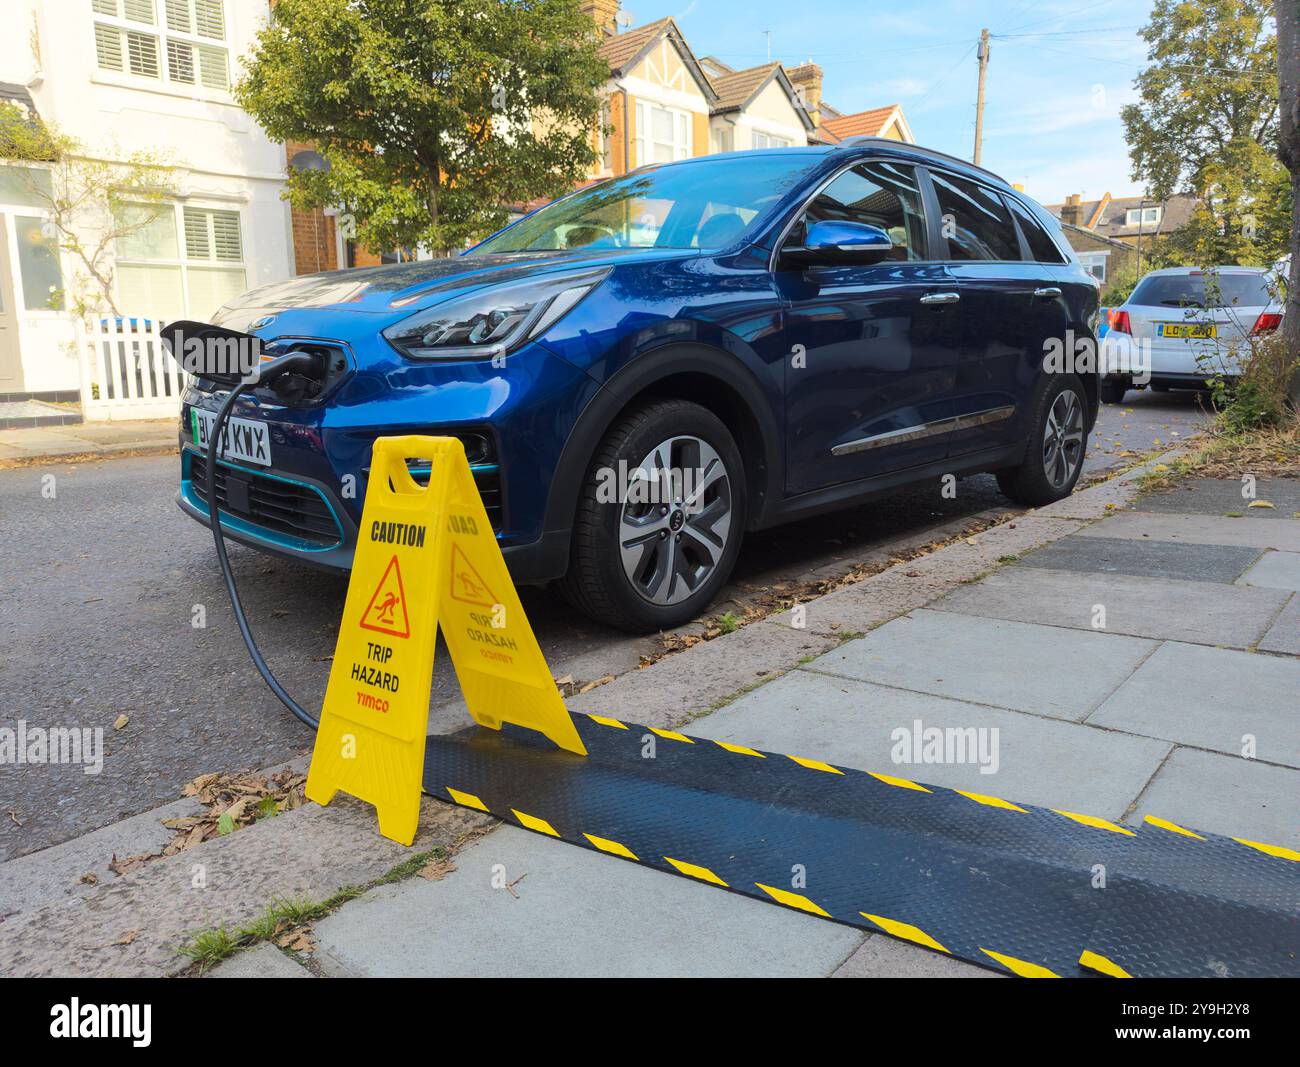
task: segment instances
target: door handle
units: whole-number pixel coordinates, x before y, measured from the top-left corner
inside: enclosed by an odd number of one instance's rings
[[[1036,298],[1054,298],[1062,296],[1062,290],[1058,287],[1053,286],[1051,287],[1044,287],[1035,289],[1032,295]]]
[[[960,301],[960,294],[956,292],[946,291],[942,292],[931,293],[924,295],[920,298],[920,303],[927,305],[941,305],[954,304]]]

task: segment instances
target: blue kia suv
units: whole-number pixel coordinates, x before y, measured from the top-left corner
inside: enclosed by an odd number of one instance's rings
[[[943,154],[888,140],[859,137],[841,145],[732,153],[648,167],[582,189],[523,218],[458,257],[300,277],[252,291],[222,307],[212,322],[260,340],[263,352],[315,351],[317,373],[288,375],[239,399],[214,488],[228,535],[259,550],[337,570],[350,567],[375,437],[399,434],[453,435],[461,440],[512,574],[519,583],[555,582],[578,608],[612,626],[643,632],[678,625],[705,609],[732,571],[744,533],[847,506],[920,480],[990,470],[1012,500],[1038,506],[1072,492],[1099,401],[1095,364],[1063,365],[1045,356],[1094,344],[1099,294],[1051,216],[993,174]],[[204,441],[227,388],[200,376],[184,394],[179,506],[206,523]]]

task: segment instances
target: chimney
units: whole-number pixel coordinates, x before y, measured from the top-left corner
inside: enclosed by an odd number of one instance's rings
[[[805,109],[812,120],[815,127],[821,125],[821,113],[823,70],[817,65],[809,61],[802,65],[788,70],[786,73]]]
[[[593,19],[601,33],[607,36],[612,36],[618,32],[617,18],[620,7],[620,0],[583,0],[581,7],[582,12]]]
[[[1060,210],[1060,222],[1075,226],[1081,226],[1081,194],[1068,194],[1065,201]]]

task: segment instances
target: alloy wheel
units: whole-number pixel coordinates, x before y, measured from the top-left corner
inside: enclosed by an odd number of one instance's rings
[[[656,605],[674,605],[688,598],[708,580],[724,555],[731,532],[732,505],[731,476],[719,454],[709,443],[695,436],[676,436],[658,443],[629,474],[619,524],[619,546],[624,573],[639,596]]]
[[[1043,438],[1043,468],[1048,481],[1056,489],[1060,489],[1069,483],[1081,462],[1084,444],[1084,435],[1082,405],[1077,393],[1067,388],[1056,397],[1048,413]]]

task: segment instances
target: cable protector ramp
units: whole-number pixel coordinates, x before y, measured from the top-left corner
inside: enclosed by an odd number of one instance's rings
[[[430,794],[604,854],[914,943],[979,965],[1027,977],[1114,976],[1300,976],[1300,852],[1194,831],[1157,818],[1133,828],[1084,814],[1051,809],[925,784],[892,774],[870,773],[597,716],[572,716],[588,756],[561,751],[530,730],[474,730],[427,738],[423,787]]]

